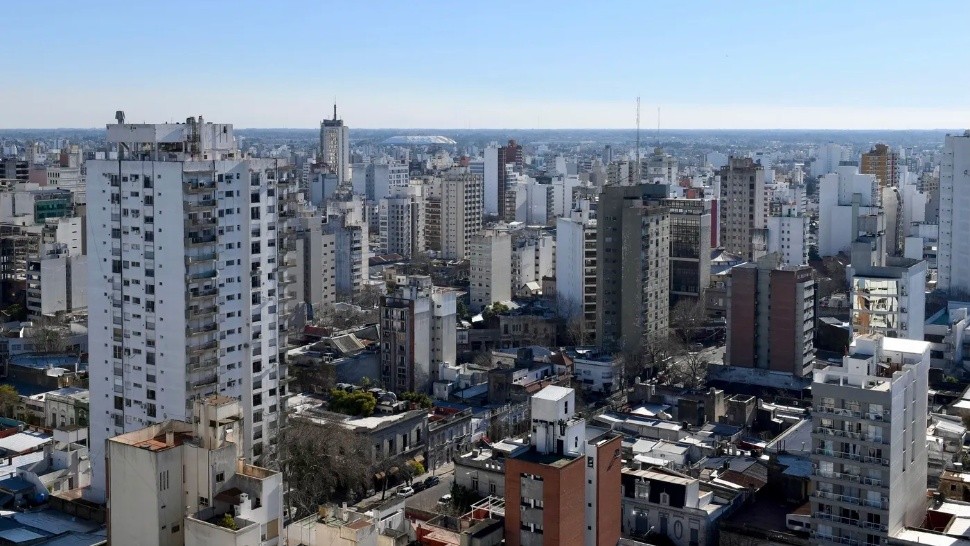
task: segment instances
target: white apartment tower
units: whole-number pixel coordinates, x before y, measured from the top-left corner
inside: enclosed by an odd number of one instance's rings
[[[944,152],[940,169],[939,242],[937,261],[938,267],[938,288],[956,293],[970,294],[970,237],[966,236],[970,233],[970,131],[965,131],[962,136],[947,135],[945,139]]]
[[[410,186],[392,189],[390,196],[380,199],[379,204],[379,236],[381,252],[386,253],[395,253],[409,258],[416,253],[422,253],[425,248],[424,207],[424,200],[422,195],[423,185],[416,184]]]
[[[883,215],[878,179],[872,174],[860,174],[855,164],[844,164],[837,167],[835,171],[822,176],[819,181],[819,210],[818,251],[821,256],[833,256],[841,252],[850,250],[851,245],[859,235],[869,232],[874,233],[873,228],[865,225],[873,223],[864,219],[876,220]],[[884,224],[884,219],[875,224]]]
[[[588,200],[581,200],[568,218],[558,218],[556,228],[556,284],[557,306],[560,315],[567,320],[574,321],[582,338],[578,343],[583,344],[591,343],[595,337],[597,308],[596,304],[597,284],[597,223]]]
[[[440,220],[441,254],[444,259],[453,260],[465,259],[468,255],[471,238],[481,232],[483,215],[483,184],[480,176],[457,170],[446,171],[440,181]]]
[[[800,213],[796,204],[783,204],[779,215],[768,217],[768,244],[767,249],[769,253],[777,253],[781,255],[783,265],[802,265],[808,263],[809,217]]]
[[[855,338],[841,365],[830,365],[814,372],[813,393],[813,493],[811,499],[813,544],[880,544],[907,526],[919,526],[926,515],[927,460],[926,431],[929,355],[929,342],[888,338],[876,335],[866,335]]]
[[[193,400],[216,393],[238,399],[248,420],[238,433],[244,456],[257,459],[268,450],[277,431],[285,368],[278,353],[286,346],[286,290],[292,279],[283,263],[288,242],[283,209],[291,197],[292,174],[280,160],[240,158],[231,126],[190,118],[183,124],[126,124],[120,111],[117,124],[107,125],[107,143],[117,148],[118,160],[95,160],[87,162],[89,267],[88,274],[92,461],[94,491],[103,490],[105,483],[104,440],[168,419],[188,420]]]
[[[471,312],[478,313],[485,307],[497,302],[503,302],[512,300],[512,281],[511,272],[512,250],[512,237],[506,229],[491,229],[470,239],[469,297],[470,303],[469,308]]]
[[[349,127],[345,126],[342,119],[337,119],[337,108],[334,104],[333,120],[322,120],[320,128],[320,159],[329,172],[338,175],[338,185],[342,186],[351,182],[351,169],[349,147]]]

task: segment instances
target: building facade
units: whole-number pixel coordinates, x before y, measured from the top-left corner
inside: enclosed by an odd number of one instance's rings
[[[119,159],[87,162],[89,197],[87,225],[92,257],[88,273],[92,460],[94,490],[104,490],[104,440],[167,419],[188,419],[194,399],[215,393],[239,399],[246,415],[253,415],[239,436],[244,455],[259,458],[276,434],[281,416],[280,402],[286,370],[278,352],[286,346],[286,290],[292,279],[284,257],[289,244],[284,208],[290,200],[293,179],[285,164],[273,159],[241,159],[230,125],[206,123],[190,117],[185,124],[132,125],[123,123],[123,113],[118,124],[108,125],[108,143],[118,148]]]
[[[943,156],[941,161],[939,185],[939,239],[937,259],[938,271],[937,287],[943,290],[962,295],[970,294],[970,238],[965,235],[970,232],[970,131],[966,131],[961,135],[946,135]]]
[[[766,227],[767,213],[764,170],[760,164],[749,158],[731,157],[728,165],[720,169],[720,198],[719,202],[720,224],[720,237],[723,248],[727,251],[742,256],[745,260],[752,261],[764,255],[766,251],[767,239]]]
[[[491,229],[473,237],[470,244],[469,299],[469,310],[474,313],[478,313],[485,307],[497,302],[506,302],[512,300],[512,277],[511,272],[512,250],[512,237],[505,229]]]
[[[670,210],[670,305],[675,305],[679,300],[704,301],[704,292],[710,283],[711,236],[711,219],[710,202],[702,199],[666,199],[661,202]]]
[[[440,180],[441,194],[440,222],[441,252],[442,257],[449,260],[459,260],[466,259],[470,250],[471,238],[481,232],[483,212],[483,184],[480,176],[460,171],[447,171]]]

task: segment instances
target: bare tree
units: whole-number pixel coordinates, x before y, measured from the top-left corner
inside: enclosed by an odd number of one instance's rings
[[[704,303],[699,298],[695,299],[683,298],[670,311],[669,321],[672,334],[675,335],[680,342],[686,345],[696,338],[697,332],[705,326],[706,320],[706,309]]]
[[[289,504],[297,510],[297,518],[316,512],[318,505],[329,502],[338,502],[349,498],[365,488],[370,469],[370,447],[363,437],[335,423],[313,423],[299,419],[291,419],[288,426],[280,435],[278,447],[279,465],[285,476],[290,487],[288,496]]]
[[[689,352],[673,359],[668,369],[668,383],[678,383],[691,390],[696,390],[705,384],[707,376],[709,364],[706,357],[702,353],[696,352]]]
[[[66,327],[57,322],[56,319],[44,318],[33,321],[29,336],[34,345],[37,352],[52,354],[60,353],[64,352],[67,346],[65,331]]]

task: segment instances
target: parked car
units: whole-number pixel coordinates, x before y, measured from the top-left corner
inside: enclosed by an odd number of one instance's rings
[[[442,506],[451,504],[452,500],[452,495],[450,494],[446,494],[439,498],[438,503],[438,505],[442,505]]]
[[[431,487],[440,483],[440,478],[436,476],[429,476],[424,480],[424,484],[426,488]]]
[[[415,492],[419,492],[425,490],[427,487],[423,481],[417,481],[412,484],[412,488],[413,488]]]
[[[397,496],[406,498],[411,496],[415,494],[414,488],[410,486],[405,486],[398,489]]]

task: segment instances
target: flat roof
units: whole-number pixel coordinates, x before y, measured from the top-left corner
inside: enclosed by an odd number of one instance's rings
[[[556,401],[561,400],[573,392],[573,389],[569,388],[552,385],[549,385],[544,388],[534,395],[532,397],[541,400]]]

